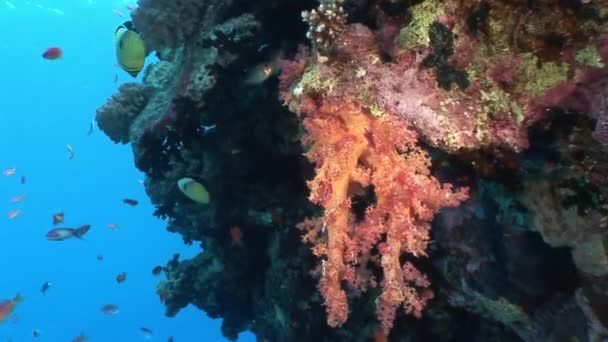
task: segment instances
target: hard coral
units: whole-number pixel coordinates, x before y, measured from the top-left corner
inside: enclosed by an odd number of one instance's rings
[[[366,262],[374,260],[383,269],[382,292],[377,302],[377,315],[386,334],[390,331],[398,307],[402,306],[407,313],[420,317],[422,310],[433,294],[428,288],[430,282],[410,263],[401,264],[400,258],[405,254],[417,257],[425,256],[429,237],[430,222],[439,208],[457,205],[467,197],[466,189],[454,193],[449,184],[442,185],[429,173],[430,159],[416,144],[417,136],[400,117],[389,115],[375,117],[351,100],[327,99],[319,104],[307,98],[302,107],[306,132],[303,142],[312,146],[306,155],[316,166],[316,177],[308,183],[311,190],[310,200],[325,209],[321,226],[307,222],[302,226],[307,232],[303,239],[314,244],[313,250],[317,256],[324,256],[319,289],[325,299],[328,325],[335,327],[341,325],[347,320],[348,312],[347,294],[342,287],[342,281],[361,291],[377,283],[366,267]],[[372,186],[376,198],[375,202],[367,207],[362,220],[356,220],[352,204],[353,198],[358,191]],[[380,255],[373,255],[376,248]]]
[[[344,0],[320,0],[320,4],[317,9],[302,12],[302,17],[305,22],[309,24],[309,29],[306,36],[312,41],[313,46],[317,47],[322,52],[327,52],[335,40],[342,32],[346,23],[346,13],[344,12],[343,5]]]
[[[174,48],[185,43],[191,42],[202,32],[214,25],[227,8],[232,4],[232,0],[217,1],[169,0],[139,0],[139,6],[132,14],[134,26],[139,30],[148,50],[154,50],[159,51],[164,48]]]
[[[119,88],[119,92],[111,97],[104,105],[97,109],[96,116],[96,120],[99,127],[110,139],[116,143],[129,143],[132,124],[146,106],[150,97],[151,88],[142,84],[136,83],[124,83]]]

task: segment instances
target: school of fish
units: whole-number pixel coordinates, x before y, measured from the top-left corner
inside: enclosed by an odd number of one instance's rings
[[[132,77],[137,77],[144,67],[145,59],[149,52],[145,48],[144,43],[131,21],[125,21],[115,29],[114,36],[117,65]],[[209,192],[201,183],[190,177],[185,177],[177,181],[176,187],[183,195],[191,200],[200,204],[208,204],[211,199]],[[55,227],[48,230],[45,237],[47,241],[62,242],[68,240],[83,240],[92,228],[91,224],[83,224],[76,227]],[[19,293],[8,299],[0,299],[0,325],[8,320],[17,321],[15,310],[25,298]],[[58,46],[52,46],[45,49],[41,55],[43,59],[53,61],[60,61],[64,59],[64,50]],[[252,83],[256,83],[258,78],[264,78],[275,72],[274,65],[265,65],[251,74]],[[119,315],[120,311],[117,305],[110,303],[102,306],[101,311],[104,315],[113,316]],[[65,221],[65,215],[63,211],[51,214],[51,222],[53,226],[63,225]],[[27,200],[28,196],[25,192],[14,196],[9,200],[15,205],[20,205]],[[12,221],[23,214],[22,208],[14,208],[7,213],[7,218]],[[10,177],[18,173],[17,167],[13,166],[5,169],[1,174],[5,177]],[[45,279],[40,289],[41,293],[45,296],[51,289],[52,283]],[[241,234],[237,227],[232,229],[231,234],[234,243],[240,244]],[[75,158],[75,150],[71,144],[66,144],[67,160]],[[77,336],[73,338],[71,342],[85,342],[89,340],[89,336],[82,332]],[[149,327],[139,327],[140,331],[145,338],[152,338],[153,332]],[[127,280],[127,272],[122,271],[116,277],[116,281],[119,285]],[[158,265],[153,268],[151,273],[156,277],[166,270],[163,266]],[[131,198],[125,198],[121,200],[127,206],[137,206],[139,202]],[[215,130],[215,125],[201,127],[202,134],[207,134]],[[33,329],[31,336],[37,338],[42,336],[42,332],[38,329]],[[112,230],[117,230],[120,226],[116,223],[108,223],[107,227]],[[61,10],[53,8],[45,8],[58,15],[65,15]],[[123,12],[117,9],[111,11],[121,18],[126,16]],[[15,4],[5,0],[5,5],[10,9],[16,9]],[[87,135],[91,135],[94,130],[94,122],[90,123]],[[21,185],[26,185],[26,175],[20,175],[20,181]],[[126,8],[129,11],[135,10],[135,6],[127,3]],[[104,258],[102,254],[97,254],[96,259],[101,262]],[[173,335],[167,341],[174,342]],[[118,80],[119,76],[115,75],[114,82]],[[161,301],[165,300],[161,292]]]

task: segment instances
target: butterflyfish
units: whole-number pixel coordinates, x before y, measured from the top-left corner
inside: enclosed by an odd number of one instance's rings
[[[210,201],[210,195],[206,188],[203,185],[191,178],[186,177],[179,180],[177,183],[179,190],[186,196],[192,200],[199,203],[204,204],[208,204]]]
[[[146,49],[143,41],[133,26],[132,21],[128,21],[117,27],[114,35],[117,61],[121,68],[131,75],[132,77],[136,77],[143,68],[146,55]]]

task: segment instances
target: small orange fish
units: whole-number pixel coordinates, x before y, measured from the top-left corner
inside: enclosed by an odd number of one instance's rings
[[[14,167],[6,169],[3,173],[4,176],[9,176],[13,175],[16,171],[16,169],[17,168]]]
[[[237,245],[242,246],[242,233],[241,229],[237,226],[232,226],[234,227],[230,228],[230,237],[233,245]]]
[[[6,320],[16,307],[18,303],[20,303],[23,299],[20,294],[17,294],[13,299],[7,300],[0,300],[0,323],[1,323]]]
[[[111,10],[117,15],[120,17],[124,17],[124,14],[119,10],[115,9]]]
[[[125,281],[126,281],[127,277],[127,273],[125,272],[121,272],[116,276],[116,280],[119,284]]]
[[[24,194],[20,195],[18,195],[13,197],[11,200],[12,203],[18,203],[22,201],[26,198],[26,195]]]
[[[63,224],[64,222],[64,214],[63,212],[59,212],[54,214],[53,213],[52,219],[53,217],[53,225]]]
[[[116,230],[120,228],[118,224],[113,223],[109,223],[108,225],[107,223],[107,227],[112,230]]]
[[[63,53],[60,47],[51,47],[49,48],[48,48],[43,52],[42,57],[49,60],[54,60],[59,59],[63,57]]]
[[[8,212],[7,216],[9,219],[13,219],[20,215],[21,214],[21,210],[19,209],[15,209],[17,210],[12,210]]]

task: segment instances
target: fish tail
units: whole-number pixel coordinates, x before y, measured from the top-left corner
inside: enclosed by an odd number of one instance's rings
[[[23,296],[19,293],[17,293],[13,299],[13,302],[18,303],[22,301],[23,301]]]
[[[79,239],[84,240],[83,236],[89,231],[90,227],[89,225],[85,225],[83,226],[73,230],[72,235],[73,236]]]
[[[77,228],[72,234],[72,236],[76,238],[84,241],[85,239],[83,237],[84,233],[83,232],[78,230]]]

